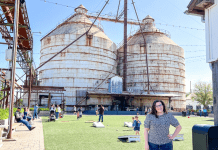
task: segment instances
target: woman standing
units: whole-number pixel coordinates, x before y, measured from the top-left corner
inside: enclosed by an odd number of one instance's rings
[[[155,149],[162,150],[173,150],[173,146],[172,141],[177,135],[181,130],[182,127],[180,125],[178,121],[172,114],[168,113],[167,113],[165,105],[162,100],[158,100],[154,101],[152,106],[151,113],[147,115],[145,122],[144,120],[144,125],[145,131],[144,129],[145,145],[145,150],[157,150]],[[174,126],[176,129],[173,135],[171,137],[169,134],[169,129],[170,125]]]
[[[60,107],[58,106],[60,105],[57,105],[56,112],[56,120],[58,120],[59,114],[61,111]]]

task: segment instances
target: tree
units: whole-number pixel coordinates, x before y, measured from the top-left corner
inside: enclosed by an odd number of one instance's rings
[[[208,105],[212,105],[213,101],[213,97],[212,84],[210,83],[199,81],[196,84],[195,82],[194,88],[194,92],[193,90],[194,96],[191,98],[197,101],[201,104],[202,104],[206,109]]]

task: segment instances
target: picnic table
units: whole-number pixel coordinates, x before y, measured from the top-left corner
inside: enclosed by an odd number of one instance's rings
[[[118,139],[123,139],[128,141],[126,142],[130,142],[129,143],[133,141],[136,141],[140,142],[140,135],[126,135],[122,136],[119,136]]]

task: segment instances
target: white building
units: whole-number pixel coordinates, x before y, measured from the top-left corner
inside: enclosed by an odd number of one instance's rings
[[[206,23],[205,24],[206,40],[206,59],[207,63],[211,63],[216,61],[217,59],[218,61],[218,54],[217,50],[218,44],[218,21],[218,0],[191,0],[191,1],[187,7],[188,7],[188,10],[184,13],[194,15],[198,15],[202,17],[202,22]]]

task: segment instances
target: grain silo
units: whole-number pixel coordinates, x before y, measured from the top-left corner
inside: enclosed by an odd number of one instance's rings
[[[91,29],[88,34],[84,36],[56,57],[50,61],[40,69],[40,78],[42,86],[60,86],[66,88],[65,97],[66,101],[66,105],[75,105],[81,98],[86,92],[86,90],[91,90],[98,86],[110,72],[113,77],[115,74],[115,70],[113,69],[116,63],[116,46],[105,34],[101,28],[96,25],[94,25]],[[87,10],[83,5],[81,5],[75,9],[75,14],[70,17],[65,21],[59,25],[47,35],[41,39],[41,53],[40,62],[41,64],[50,58],[65,47],[70,43],[88,30],[92,23],[86,16]],[[104,91],[108,89],[108,83],[104,83],[98,88]],[[73,109],[68,107],[68,111]],[[86,101],[81,104],[85,105]]]
[[[172,98],[172,106],[177,110],[181,110],[185,109],[186,105],[185,98],[185,67],[184,50],[174,42],[170,38],[169,34],[158,29],[154,25],[154,19],[148,15],[143,21],[142,28],[146,43],[146,47],[148,55],[148,63],[150,83],[150,89],[151,93],[160,94],[176,94],[181,97]],[[147,92],[147,85],[146,52],[144,46],[144,41],[140,29],[134,36],[130,38],[128,42],[127,57],[127,87],[128,91],[136,92],[140,93]],[[123,47],[118,48],[119,56],[119,63],[118,70],[120,75],[123,76]],[[144,106],[150,106],[152,103],[152,101],[148,101],[147,97],[142,99],[140,99]],[[134,104],[137,105],[137,99]]]

